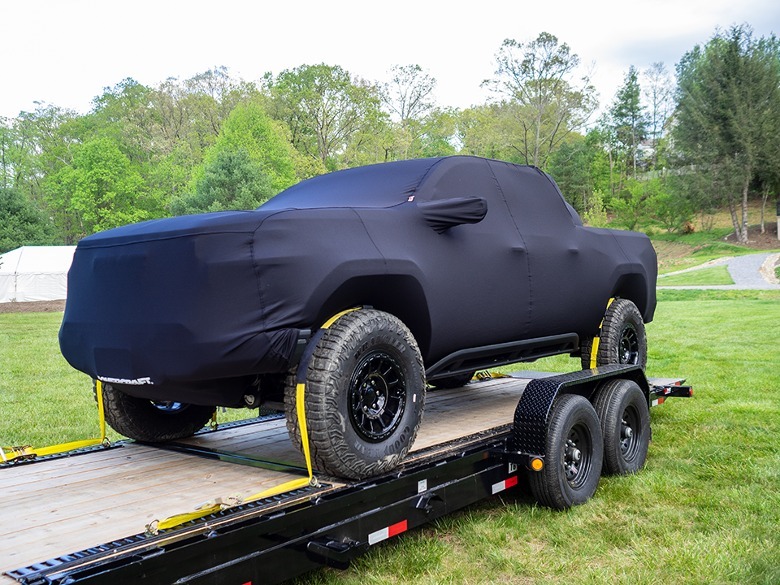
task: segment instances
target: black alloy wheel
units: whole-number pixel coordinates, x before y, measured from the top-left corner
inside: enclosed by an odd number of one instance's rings
[[[382,442],[395,431],[404,413],[406,402],[406,390],[402,369],[395,359],[384,351],[374,351],[363,357],[356,369],[350,382],[349,399],[350,421],[357,432],[365,439],[372,442]]]

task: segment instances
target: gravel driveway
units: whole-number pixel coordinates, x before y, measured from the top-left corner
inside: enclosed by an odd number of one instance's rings
[[[758,253],[741,256],[720,258],[695,267],[670,273],[668,275],[694,271],[725,264],[734,284],[730,285],[684,286],[662,286],[663,278],[659,278],[659,288],[668,289],[721,289],[725,290],[734,289],[772,290],[780,289],[780,284],[775,277],[774,268],[780,260],[780,253]]]

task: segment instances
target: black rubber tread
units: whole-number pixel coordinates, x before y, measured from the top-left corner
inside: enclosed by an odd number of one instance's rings
[[[622,379],[614,379],[604,383],[597,390],[593,404],[600,421],[604,442],[604,458],[603,475],[622,475],[634,473],[642,469],[646,461],[651,435],[650,415],[647,399],[638,385],[633,381]],[[624,412],[630,417],[625,419],[629,423],[634,433],[630,441],[631,446],[625,453],[622,449]]]
[[[166,411],[155,406],[152,401],[127,395],[110,384],[102,383],[105,421],[117,432],[129,438],[145,442],[164,442],[189,437],[204,427],[211,418],[215,409],[211,406],[183,404],[180,410]]]
[[[476,372],[472,371],[429,381],[429,384],[435,388],[442,389],[458,388],[466,385],[471,380]]]
[[[582,369],[591,369],[591,350],[593,341],[593,337],[587,337],[582,339],[580,344],[581,356],[581,361]]]
[[[549,417],[545,464],[542,471],[529,473],[529,483],[533,494],[539,504],[551,508],[563,510],[584,503],[594,494],[599,482],[603,459],[603,441],[600,424],[596,412],[588,400],[578,395],[563,395],[556,398]],[[571,431],[575,426],[588,436],[589,450],[583,455],[590,458],[589,467],[580,471],[586,474],[577,480],[581,485],[573,486],[568,480],[564,471],[564,447]]]
[[[294,368],[287,376],[285,385],[284,400],[286,423],[287,428],[290,439],[296,449],[303,452],[303,445],[301,435],[301,430],[298,422],[296,404],[297,406],[296,395],[297,386],[296,381],[296,372]]]
[[[645,369],[647,360],[647,338],[644,324],[641,314],[636,306],[631,300],[616,298],[607,309],[602,324],[596,362],[596,366],[619,363],[636,363]],[[627,362],[622,360],[619,354],[620,342],[625,327],[632,327],[636,332],[638,344],[638,353],[637,360],[633,362]],[[587,338],[582,341],[581,348],[581,359],[582,369],[590,369],[592,338]]]
[[[372,309],[363,309],[346,313],[328,328],[315,346],[307,367],[305,398],[305,413],[312,459],[316,468],[331,475],[353,479],[361,479],[387,472],[395,468],[408,452],[416,437],[422,418],[426,389],[423,364],[417,344],[408,328],[393,315]],[[405,376],[406,398],[404,410],[398,426],[388,438],[380,442],[368,442],[353,428],[348,411],[348,397],[350,380],[361,358],[374,350],[386,351],[397,360]],[[289,434],[293,443],[301,449],[301,439],[296,410],[296,378],[290,374],[285,393],[285,410]]]

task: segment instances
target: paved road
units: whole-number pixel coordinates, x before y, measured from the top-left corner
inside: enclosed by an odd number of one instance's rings
[[[780,258],[780,253],[758,253],[742,256],[723,258],[706,263],[702,265],[668,274],[677,274],[725,264],[734,284],[730,285],[684,286],[662,286],[663,278],[658,278],[659,288],[668,289],[721,289],[725,290],[734,289],[773,290],[780,289],[780,285],[774,277],[774,267]]]

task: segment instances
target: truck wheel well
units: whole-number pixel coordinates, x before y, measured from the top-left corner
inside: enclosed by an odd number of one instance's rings
[[[430,346],[431,327],[427,301],[420,283],[410,275],[371,275],[351,278],[334,291],[320,309],[318,316],[318,322],[322,323],[339,311],[356,306],[369,306],[396,316],[408,327],[414,336],[424,358]]]
[[[648,303],[646,282],[644,276],[637,274],[622,275],[618,280],[612,292],[612,296],[626,299],[631,301],[636,305],[643,317],[645,316]]]

